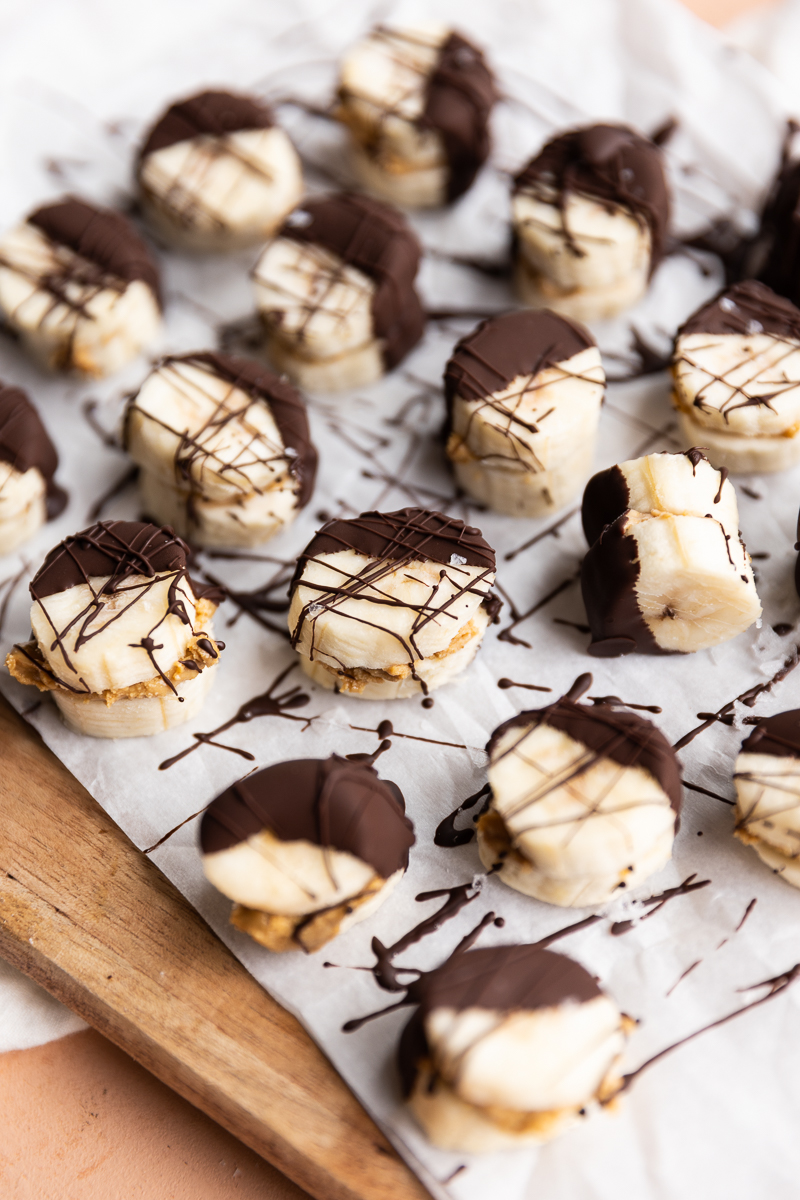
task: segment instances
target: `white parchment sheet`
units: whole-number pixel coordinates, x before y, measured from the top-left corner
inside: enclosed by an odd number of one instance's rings
[[[677,1050],[641,1075],[615,1112],[598,1113],[549,1146],[480,1159],[439,1153],[427,1145],[401,1107],[392,1058],[405,1011],[344,1034],[343,1022],[393,1002],[368,973],[346,968],[371,965],[370,939],[392,943],[438,904],[416,902],[417,893],[473,880],[481,870],[474,843],[450,851],[433,846],[437,822],[486,781],[484,745],[493,727],[543,694],[496,687],[502,676],[564,692],[580,672],[594,671],[592,693],[662,708],[654,719],[673,742],[744,691],[769,680],[795,652],[800,611],[792,580],[800,469],[781,476],[737,480],[741,526],[758,571],[764,627],[692,658],[589,660],[576,572],[585,549],[577,515],[537,522],[466,511],[498,551],[499,583],[522,615],[516,646],[489,632],[475,665],[425,711],[418,700],[381,704],[334,697],[290,675],[311,697],[295,720],[267,716],[232,728],[219,740],[254,756],[251,760],[207,744],[165,772],[157,766],[233,716],[243,702],[262,692],[294,658],[286,640],[226,603],[215,626],[227,643],[216,687],[198,721],[154,739],[105,743],[68,733],[48,701],[26,714],[52,748],[139,846],[148,849],[185,820],[151,855],[271,994],[295,1012],[436,1196],[462,1200],[574,1200],[797,1197],[800,1165],[800,985]],[[697,229],[719,213],[750,220],[777,162],[785,115],[770,76],[668,0],[515,0],[414,5],[257,0],[142,0],[134,6],[54,1],[4,6],[0,66],[0,225],[5,228],[35,204],[69,189],[112,204],[129,198],[132,151],[145,125],[168,100],[204,85],[226,83],[280,97],[327,98],[338,52],[375,20],[421,14],[452,21],[487,47],[507,97],[497,110],[494,164],[452,211],[412,218],[426,248],[499,259],[508,238],[508,177],[555,129],[586,118],[621,118],[650,131],[672,114],[681,122],[667,153],[680,230]],[[673,862],[641,891],[646,898],[695,874],[709,886],[674,899],[622,937],[610,936],[610,921],[646,911],[627,899],[596,924],[556,944],[586,965],[639,1025],[628,1046],[628,1068],[765,992],[745,990],[800,961],[800,897],[732,837],[732,763],[743,734],[742,719],[800,705],[800,668],[749,708],[737,704],[733,727],[715,723],[681,753],[686,779],[718,797],[688,790]],[[272,955],[227,925],[229,904],[204,882],[196,846],[198,810],[246,770],[289,758],[373,750],[384,718],[399,732],[378,768],[402,787],[418,834],[407,878],[378,914],[314,956]],[[392,378],[356,394],[309,401],[321,466],[315,497],[292,529],[264,549],[265,562],[201,558],[201,566],[239,591],[263,587],[301,549],[326,514],[424,504],[462,514],[436,440],[444,409],[437,388],[451,347],[470,322],[439,323]],[[102,443],[81,412],[91,398],[102,426],[113,430],[126,394],[149,369],[143,359],[102,385],[43,376],[10,342],[1,341],[0,377],[30,390],[59,448],[70,504],[63,516],[0,565],[2,599],[8,596],[1,650],[29,635],[27,580],[57,539],[89,524],[93,503],[128,469],[124,454]],[[187,351],[214,345],[217,325],[250,315],[249,254],[201,259],[161,253],[167,304],[160,351]],[[624,373],[631,326],[664,350],[678,322],[720,285],[719,263],[674,255],[659,268],[646,301],[624,319],[595,328],[610,374]],[[585,916],[526,899],[489,877],[475,901],[400,961],[422,969],[438,964],[490,908],[506,919],[483,934],[481,944],[537,939]],[[598,444],[596,468],[652,450],[676,448],[666,373],[609,387]],[[505,283],[429,256],[420,283],[430,307],[502,308],[512,302]],[[342,169],[341,137],[325,123],[287,108],[280,110],[309,162],[309,185],[317,190]],[[135,517],[138,498],[129,488],[102,510],[106,517]],[[24,712],[38,697],[2,674],[2,691]]]

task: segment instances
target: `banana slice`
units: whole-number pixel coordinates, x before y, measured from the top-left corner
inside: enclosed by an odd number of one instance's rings
[[[72,369],[98,378],[118,370],[154,339],[160,324],[159,276],[148,249],[129,220],[120,213],[97,207],[71,196],[36,211],[0,241],[0,312],[7,325],[18,334],[30,352],[49,369]]]
[[[218,251],[257,244],[269,238],[303,194],[301,163],[286,133],[275,125],[271,111],[255,97],[223,91],[205,91],[170,106],[148,133],[138,156],[137,175],[144,210],[155,229],[174,245],[191,250]]]
[[[58,464],[58,456],[36,409],[23,389],[3,384],[0,380],[0,555],[9,553],[31,537],[46,521],[62,513],[67,501],[67,494],[53,480]]]
[[[313,494],[318,455],[311,441],[305,404],[295,388],[256,362],[217,353],[204,352],[163,359],[128,403],[125,420],[125,445],[135,462],[141,467],[140,484],[144,511],[199,546],[257,546],[289,524]]]
[[[689,444],[704,443],[713,462],[735,473],[770,472],[784,470],[800,461],[800,311],[793,304],[757,281],[749,280],[730,287],[695,313],[679,330],[675,342],[672,371],[674,379],[673,403],[677,409],[682,436]]]
[[[221,594],[192,581],[186,569],[188,547],[171,531],[143,522],[105,521],[64,540],[51,551],[31,583],[33,641],[14,648],[5,661],[10,673],[21,682],[50,692],[70,725],[78,731],[101,737],[144,736],[182,722],[195,715],[210,683],[201,676],[216,665],[223,645],[214,641],[211,620]]]
[[[591,685],[591,675],[582,676],[568,695],[543,709],[526,711],[497,728],[487,746],[492,802],[478,824],[478,849],[484,865],[497,868],[501,880],[522,893],[564,907],[586,907],[606,903],[618,889],[636,886],[669,862],[682,799],[680,767],[672,748],[658,729],[642,716],[603,705],[594,707],[578,704],[575,698]]]
[[[591,469],[597,427],[606,379],[594,339],[586,330],[550,312],[512,312],[483,322],[457,345],[445,371],[445,391],[448,408],[448,436],[446,448],[457,482],[468,494],[497,511],[513,516],[540,517],[561,508],[574,496]]]
[[[751,845],[759,856],[773,871],[795,887],[800,887],[800,710],[791,710],[762,719],[743,744],[736,761],[734,778],[736,789],[735,836],[747,845]]]
[[[213,801],[202,818],[200,835],[203,868],[209,881],[235,904],[230,921],[272,951],[317,950],[333,937],[374,912],[396,886],[408,866],[409,848],[415,843],[413,825],[405,815],[404,797],[395,784],[380,779],[371,763],[332,756],[325,760],[297,760],[279,763],[237,782]]]
[[[448,1151],[479,1153],[503,1151],[528,1142],[546,1142],[577,1121],[590,1105],[610,1099],[621,1087],[620,1061],[631,1022],[582,966],[572,959],[534,945],[510,945],[457,952],[413,986],[421,1003],[401,1035],[398,1056],[403,1091],[412,1112],[432,1144]]]
[[[460,197],[470,186],[490,151],[489,117],[496,98],[495,81],[481,51],[465,38],[440,24],[401,28],[377,26],[345,55],[341,65],[336,116],[352,134],[352,160],[356,175],[365,189],[380,199],[409,208],[439,207]]]
[[[517,291],[523,303],[535,308],[545,307],[577,320],[590,321],[611,317],[636,303],[646,291],[651,275],[665,253],[670,204],[661,153],[654,143],[622,125],[598,125],[570,131],[551,139],[515,178],[512,199],[512,218],[517,247],[516,270]]]
[[[472,661],[489,623],[495,618],[500,604],[490,591],[495,571],[495,555],[478,530],[444,514],[409,508],[392,513],[365,513],[353,520],[332,520],[322,527],[300,556],[290,590],[289,628],[304,670],[324,686],[362,698],[399,698],[429,691],[449,681]]]
[[[588,539],[596,538],[583,562],[581,572],[582,593],[592,634],[590,655],[610,658],[635,651],[654,654],[688,653],[722,643],[749,628],[762,614],[750,560],[738,530],[738,514],[732,485],[708,463],[703,452],[695,449],[683,454],[658,454],[619,465],[594,477],[587,486],[584,501],[584,527]]]
[[[253,271],[256,301],[267,331],[267,350],[274,365],[302,387],[318,391],[336,391],[372,383],[399,363],[421,338],[426,320],[413,284],[422,254],[418,240],[399,213],[367,197],[344,194],[310,200],[290,214],[276,238],[268,245]]]

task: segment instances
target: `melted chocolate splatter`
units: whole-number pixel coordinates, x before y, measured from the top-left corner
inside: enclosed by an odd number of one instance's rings
[[[552,692],[552,688],[533,684],[518,682],[512,680],[506,677],[499,679],[497,684],[498,688],[505,690],[516,687],[548,693]]]
[[[491,789],[488,782],[477,792],[465,800],[451,813],[442,820],[437,827],[434,837],[435,845],[446,848],[453,848],[470,842],[475,836],[475,829],[468,827],[457,829],[455,823],[458,816],[462,813],[474,807],[481,799],[485,799],[485,803],[472,819],[474,823],[487,809],[491,799]]]
[[[132,465],[92,504],[88,514],[88,520],[96,521],[110,501],[122,493],[137,480],[140,468],[136,465]]]
[[[691,742],[700,734],[717,722],[725,722],[729,716],[733,721],[735,704],[740,702],[748,707],[753,707],[761,695],[770,691],[774,685],[781,682],[798,665],[798,647],[793,647],[793,652],[785,661],[781,668],[771,679],[764,683],[755,685],[724,705],[715,713],[708,716],[701,725],[685,735],[675,743],[674,749],[679,750]]]
[[[579,506],[571,510],[561,517],[556,522],[504,556],[505,561],[512,561],[519,554],[530,548],[548,536],[559,537],[561,527],[580,511]]]
[[[644,906],[651,910],[641,917],[639,921],[644,921],[655,915],[670,900],[704,888],[710,885],[712,881],[709,879],[696,881],[697,876],[695,872],[680,884],[654,896],[638,901]],[[611,936],[619,936],[627,932],[634,927],[635,921],[628,919],[612,923],[610,930]]]

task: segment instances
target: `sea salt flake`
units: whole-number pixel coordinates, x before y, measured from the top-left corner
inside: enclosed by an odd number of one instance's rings
[[[467,560],[466,558],[455,553],[450,556],[449,565],[454,566],[463,566],[467,564]]]

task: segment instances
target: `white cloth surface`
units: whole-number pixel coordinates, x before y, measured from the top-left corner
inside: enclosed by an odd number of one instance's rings
[[[475,1160],[431,1150],[401,1106],[392,1062],[403,1011],[344,1035],[343,1021],[392,1003],[366,972],[323,969],[322,963],[369,965],[372,935],[389,944],[433,909],[413,900],[423,890],[469,881],[481,870],[473,843],[448,852],[432,845],[437,822],[485,781],[485,739],[499,721],[536,702],[535,693],[497,689],[502,675],[564,691],[581,671],[594,671],[594,693],[664,708],[655,720],[673,741],[697,724],[698,711],[712,711],[777,671],[794,644],[770,625],[800,619],[792,578],[800,469],[778,478],[742,480],[759,500],[739,492],[741,525],[750,550],[771,554],[759,563],[764,627],[691,659],[589,660],[585,634],[553,619],[582,623],[583,609],[574,583],[518,628],[528,647],[499,642],[492,630],[473,668],[424,711],[416,700],[383,705],[334,697],[306,684],[313,726],[268,717],[230,730],[224,741],[255,755],[252,763],[207,745],[165,773],[157,765],[224,721],[293,660],[285,641],[225,609],[216,628],[228,644],[215,690],[198,722],[146,742],[94,743],[67,732],[48,702],[28,714],[47,742],[142,849],[151,846],[249,768],[288,758],[374,750],[377,722],[388,716],[400,732],[458,744],[444,747],[396,737],[379,770],[405,791],[418,838],[408,876],[379,913],[315,956],[272,956],[227,925],[229,905],[205,883],[196,848],[197,821],[189,821],[152,855],[258,979],[299,1017],[437,1196],[460,1200],[612,1200],[683,1200],[689,1194],[738,1200],[795,1198],[800,1154],[794,1126],[800,1099],[800,987],[664,1059],[640,1078],[615,1115],[603,1112],[549,1146]],[[335,55],[374,20],[422,13],[453,22],[487,46],[505,91],[515,99],[497,111],[495,167],[515,170],[554,129],[588,118],[623,118],[648,131],[672,114],[681,124],[668,152],[678,228],[690,231],[719,213],[751,221],[777,163],[787,105],[780,84],[748,54],[727,49],[716,34],[670,0],[500,0],[490,4],[406,0],[394,6],[309,0],[290,6],[271,0],[144,0],[134,7],[65,0],[6,5],[0,56],[0,226],[8,226],[34,204],[69,189],[109,203],[129,195],[131,154],[147,122],[174,96],[214,82],[323,99],[333,83]],[[622,938],[610,937],[606,920],[558,944],[597,974],[624,1010],[642,1019],[628,1052],[630,1067],[746,1001],[746,987],[788,968],[799,958],[800,898],[732,837],[731,809],[711,797],[688,792],[674,861],[642,891],[647,896],[697,873],[713,884],[673,903]],[[311,419],[322,462],[316,496],[295,526],[265,550],[288,560],[302,548],[325,511],[447,502],[453,487],[435,449],[442,402],[433,392],[400,423],[388,424],[420,385],[438,383],[453,341],[470,327],[464,321],[432,328],[400,372],[377,386],[337,399],[312,398]],[[109,428],[148,367],[143,359],[100,385],[42,376],[13,345],[1,343],[0,376],[30,389],[57,443],[71,500],[66,513],[0,566],[0,585],[24,565],[29,575],[57,539],[87,524],[90,505],[127,468],[123,455],[101,444],[79,412],[88,396]],[[216,321],[244,317],[253,310],[247,275],[254,255],[199,259],[162,253],[167,309],[160,350],[185,351],[212,344]],[[575,518],[512,560],[505,556],[554,522],[513,520],[470,511],[498,551],[499,579],[523,612],[575,573],[585,547]],[[611,371],[630,344],[630,324],[663,348],[679,322],[720,285],[718,265],[675,255],[657,271],[650,294],[634,313],[594,329]],[[598,468],[651,449],[675,448],[666,374],[610,387],[595,460]],[[453,211],[413,218],[424,244],[441,251],[499,257],[508,239],[508,181],[502,170],[487,170]],[[437,965],[490,907],[507,922],[484,933],[483,944],[538,938],[583,916],[533,902],[488,879],[477,901],[403,959],[417,968]],[[733,760],[749,710],[739,705],[734,728],[716,724],[682,754],[686,778],[729,799]],[[420,283],[431,306],[509,305],[506,286],[440,261],[426,261]],[[339,171],[339,134],[285,109],[285,119],[307,157]],[[242,589],[261,586],[274,569],[270,564],[204,560],[208,569]],[[0,651],[28,636],[28,600],[22,585],[12,596]],[[752,711],[762,714],[800,705],[800,668]],[[32,694],[2,675],[0,687],[20,711],[33,705]],[[0,1045],[27,1044],[39,1036],[5,1021]],[[134,516],[137,498],[128,491],[103,515]],[[752,897],[758,901],[742,930],[735,930]],[[386,475],[402,475],[401,487],[381,482]],[[619,900],[614,918],[632,906]]]

